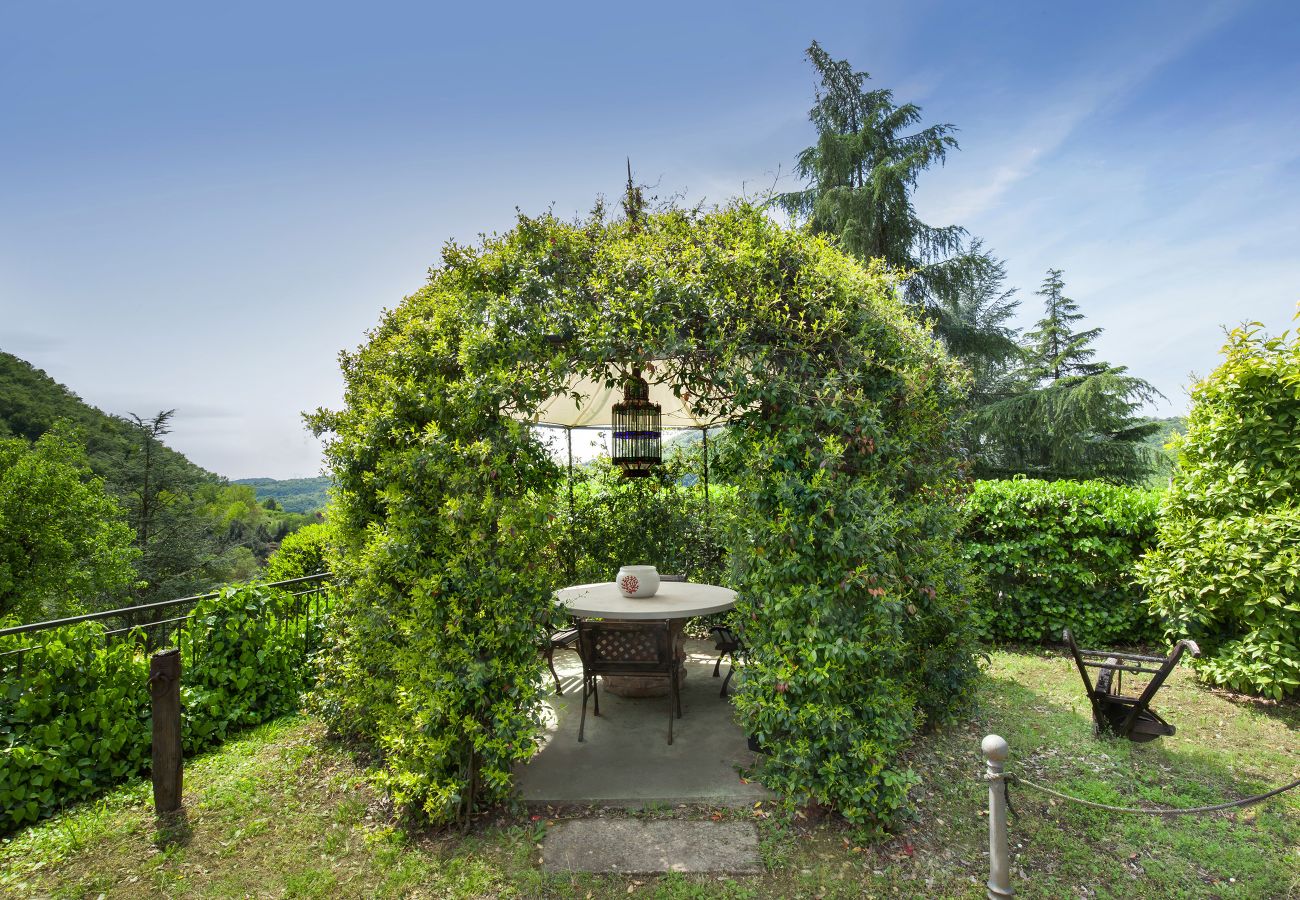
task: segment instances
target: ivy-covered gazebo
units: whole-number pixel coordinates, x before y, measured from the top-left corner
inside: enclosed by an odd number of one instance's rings
[[[331,726],[372,746],[394,799],[436,823],[462,818],[509,795],[512,764],[534,753],[544,687],[538,642],[554,615],[552,591],[566,582],[556,549],[563,536],[564,472],[530,423],[582,378],[614,387],[636,367],[700,421],[726,422],[738,458],[737,516],[730,535],[730,577],[751,657],[734,704],[765,748],[762,779],[792,800],[832,805],[853,822],[884,822],[905,803],[910,778],[898,758],[921,724],[948,716],[961,702],[974,667],[962,567],[953,548],[961,470],[953,416],[963,390],[963,373],[897,299],[892,275],[858,263],[821,238],[782,227],[752,206],[648,214],[633,202],[622,219],[610,220],[599,211],[583,222],[521,216],[513,230],[470,247],[449,243],[426,285],[387,313],[360,349],[343,357],[347,405],[311,417],[325,434],[335,481],[336,572],[344,585],[317,705]]]

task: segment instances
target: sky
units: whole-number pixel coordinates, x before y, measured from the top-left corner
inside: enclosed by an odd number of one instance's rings
[[[1089,325],[1103,327],[1098,356],[1151,381],[1164,395],[1152,414],[1183,414],[1192,377],[1214,369],[1226,326],[1258,320],[1274,333],[1290,327],[1300,295],[1300,8],[1294,2],[1061,4],[940,2],[591,4],[281,3],[0,2],[0,349],[23,357],[107,413],[176,411],[170,445],[228,478],[319,475],[321,446],[302,426],[300,413],[343,402],[337,353],[358,346],[383,312],[420,287],[444,244],[510,228],[517,211],[575,216],[622,189],[627,158],[652,195],[713,203],[793,187],[792,160],[814,137],[807,116],[816,82],[802,53],[813,38],[937,122],[954,123],[962,149],[921,179],[915,203],[923,221],[964,226],[1003,259],[1023,302],[1018,324],[1031,325],[1042,309],[1035,292],[1049,267],[1060,268]]]

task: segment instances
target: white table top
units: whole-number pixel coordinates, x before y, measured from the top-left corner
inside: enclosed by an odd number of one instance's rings
[[[686,582],[663,582],[654,596],[642,599],[632,599],[623,597],[617,585],[611,581],[563,588],[555,592],[556,603],[566,607],[569,613],[578,616],[632,620],[675,619],[706,615],[731,609],[736,604],[736,592],[719,586]]]

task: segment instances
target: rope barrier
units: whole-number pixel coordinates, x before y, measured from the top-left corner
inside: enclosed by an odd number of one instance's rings
[[[981,741],[981,750],[986,760],[984,780],[988,785],[989,873],[986,896],[991,900],[1007,900],[1016,894],[1011,882],[1010,852],[1008,834],[1008,814],[1016,815],[1011,806],[1009,785],[1014,782],[1064,801],[1112,813],[1169,816],[1207,813],[1254,805],[1300,786],[1300,778],[1264,793],[1214,805],[1186,808],[1140,808],[1109,805],[1072,796],[1044,786],[1006,771],[1005,764],[1010,754],[1008,743],[1001,736],[989,734]]]
[[[1119,813],[1169,816],[1206,813],[1253,805],[1300,786],[1300,778],[1263,794],[1255,795],[1237,800],[1213,805],[1188,808],[1159,808],[1155,809],[1112,806],[1067,795],[1010,773],[1005,773],[1000,776],[1005,785],[1013,782],[1042,792],[1062,800],[1105,811]],[[1009,806],[1009,789],[1006,794]]]

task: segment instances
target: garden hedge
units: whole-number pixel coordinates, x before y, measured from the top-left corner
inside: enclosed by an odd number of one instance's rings
[[[1059,643],[1063,627],[1069,627],[1079,642],[1091,646],[1145,644],[1161,637],[1161,629],[1134,577],[1138,560],[1154,543],[1159,494],[1151,490],[1121,487],[1098,481],[1047,481],[1020,479],[976,482],[966,502],[967,521],[963,533],[963,553],[977,575],[975,601],[982,638],[991,641]]]
[[[1223,350],[1225,361],[1193,389],[1186,435],[1172,442],[1180,462],[1160,514],[1157,545],[1139,567],[1154,610],[1166,619],[1169,640],[1186,637],[1197,640],[1204,654],[1192,663],[1207,682],[1276,699],[1300,695],[1300,476],[1300,332],[1267,337],[1260,325],[1233,329]]]
[[[615,383],[635,366],[670,385],[698,411],[731,418],[738,474],[726,549],[751,657],[735,705],[767,752],[760,777],[793,801],[830,804],[856,823],[884,823],[904,805],[911,780],[902,754],[919,725],[948,716],[962,703],[975,668],[964,564],[955,545],[960,503],[957,416],[967,377],[898,300],[895,280],[880,268],[865,268],[822,238],[783,228],[752,206],[647,214],[631,194],[624,219],[610,222],[599,208],[586,222],[520,216],[516,227],[475,247],[448,244],[427,285],[385,315],[362,348],[343,357],[346,406],[314,415],[335,479],[336,572],[348,588],[337,604],[318,706],[332,727],[369,745],[382,762],[380,777],[400,805],[430,822],[460,821],[510,795],[512,767],[536,751],[544,686],[538,644],[554,615],[551,593],[567,576],[557,559],[563,473],[526,420],[573,375]]]
[[[0,639],[0,652],[30,646],[19,667],[14,656],[5,657],[0,674],[0,832],[34,820],[148,770],[151,759],[151,718],[148,683],[149,659],[140,642],[130,637],[107,642],[101,623],[85,622],[30,636],[20,635]],[[302,642],[294,639],[295,623],[283,614],[287,598],[282,592],[249,586],[227,588],[196,605],[189,629],[182,637],[182,697],[184,750],[191,754],[222,742],[234,728],[257,724],[293,710],[305,686]]]

